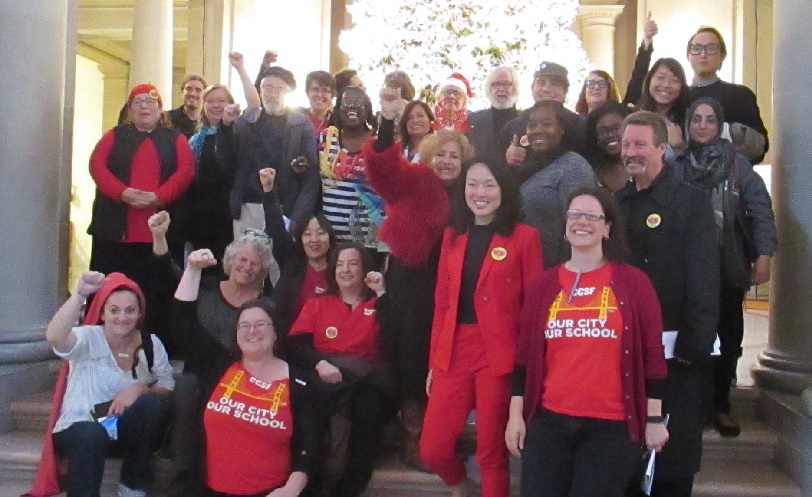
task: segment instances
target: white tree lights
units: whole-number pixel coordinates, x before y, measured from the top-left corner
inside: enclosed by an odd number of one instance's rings
[[[393,2],[378,0],[356,0],[347,6],[355,26],[340,34],[340,48],[350,56],[350,66],[359,71],[371,93],[376,93],[386,73],[399,69],[407,71],[417,88],[438,84],[454,71],[459,71],[469,79],[476,96],[468,105],[471,110],[489,106],[484,97],[484,81],[491,69],[500,64],[513,65],[523,78],[520,84],[521,106],[532,104],[529,90],[533,71],[543,59],[554,61],[566,66],[570,73],[570,99],[576,98],[583,80],[590,66],[580,41],[570,28],[576,16],[578,0],[411,0],[407,2]]]

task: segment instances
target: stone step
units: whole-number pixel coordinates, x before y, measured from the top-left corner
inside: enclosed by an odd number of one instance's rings
[[[703,470],[697,475],[693,496],[698,497],[801,497],[801,492],[798,486],[771,464],[761,461],[712,459],[703,461]],[[0,497],[15,497],[28,488],[34,477],[42,445],[41,437],[30,431],[18,431],[0,435]],[[399,462],[394,454],[390,453],[385,456],[376,468],[365,497],[438,497],[447,495],[447,491],[437,475],[418,472],[410,469]],[[150,493],[152,497],[163,496],[170,472],[170,462],[165,459],[157,459],[158,482]],[[110,458],[105,467],[104,488],[114,490],[120,468],[120,460]],[[511,458],[512,496],[518,495],[518,477],[520,473],[520,464],[518,460]],[[109,495],[107,489],[102,495]]]

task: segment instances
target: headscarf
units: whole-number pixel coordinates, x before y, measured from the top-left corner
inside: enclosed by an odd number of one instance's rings
[[[724,123],[724,114],[718,101],[709,97],[703,97],[695,100],[687,110],[685,125],[686,152],[690,165],[688,172],[696,184],[706,189],[711,189],[717,186],[729,177],[734,158],[726,141],[720,137]],[[718,125],[716,136],[709,143],[700,143],[690,137],[690,125],[697,108],[704,104],[710,106],[715,114]]]

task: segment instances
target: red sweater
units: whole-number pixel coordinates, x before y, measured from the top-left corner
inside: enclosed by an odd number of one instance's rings
[[[180,133],[176,140],[177,170],[162,184],[160,183],[161,171],[160,157],[151,139],[144,140],[133,157],[129,184],[123,183],[109,170],[107,164],[115,142],[115,133],[112,129],[105,133],[94,149],[90,161],[90,172],[101,194],[120,202],[123,193],[128,187],[153,192],[157,195],[160,208],[173,202],[187,189],[195,173],[195,158],[185,137]],[[125,242],[152,243],[152,235],[147,225],[148,218],[158,210],[150,208],[144,209],[128,208]]]
[[[407,266],[420,267],[424,265],[432,248],[439,242],[450,217],[450,201],[443,182],[437,177],[431,167],[424,163],[414,164],[404,158],[401,146],[398,142],[381,153],[375,152],[375,139],[370,139],[363,148],[362,153],[365,158],[367,179],[374,190],[386,203],[386,217],[378,233],[379,238],[389,246],[391,253]]]
[[[612,277],[610,283],[621,311],[624,327],[621,337],[622,356],[621,363],[623,400],[630,439],[637,444],[644,441],[648,398],[659,398],[659,389],[668,374],[662,344],[662,317],[658,299],[651,283],[646,274],[630,265],[622,264],[612,264]],[[547,270],[534,282],[530,300],[524,308],[521,328],[516,349],[516,367],[514,371],[514,395],[524,395],[524,419],[529,424],[537,409],[543,392],[545,345],[544,333],[550,308],[562,288],[559,279],[559,265]]]

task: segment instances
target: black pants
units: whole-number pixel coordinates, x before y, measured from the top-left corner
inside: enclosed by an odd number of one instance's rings
[[[169,309],[176,284],[169,268],[152,254],[152,245],[148,243],[130,243],[105,241],[93,236],[90,265],[89,269],[107,274],[111,272],[121,272],[137,283],[144,294],[146,301],[145,328],[160,338],[170,357],[175,358],[178,351],[169,330]]]
[[[53,438],[56,450],[59,455],[68,459],[68,471],[66,487],[67,497],[98,497],[103,476],[105,460],[109,452],[120,455],[123,459],[120,478],[121,483],[132,489],[144,490],[155,480],[151,464],[152,453],[161,445],[169,422],[170,404],[167,396],[155,393],[147,393],[140,396],[124,413],[118,420],[118,441],[111,442],[104,428],[98,423],[91,421],[76,422],[63,431],[53,434]]]
[[[184,373],[177,378],[172,396],[172,418],[171,431],[172,463],[172,474],[169,492],[170,497],[185,497],[202,495],[204,489],[202,437],[202,392],[198,377],[190,373]]]
[[[721,356],[713,358],[714,408],[716,412],[729,413],[730,409],[729,397],[732,383],[736,376],[737,363],[742,354],[742,347],[744,328],[742,307],[745,295],[745,290],[723,286],[720,291],[720,307],[718,327],[718,334],[720,341],[720,348]]]
[[[563,415],[542,408],[537,413],[527,430],[527,435],[522,456],[521,497],[621,497],[641,460],[641,447],[629,439],[627,424],[623,421],[615,421]]]
[[[397,408],[393,397],[379,387],[364,380],[352,386],[350,391],[341,392],[341,395],[351,395],[345,413],[337,413],[333,415],[346,415],[350,423],[350,431],[347,445],[345,469],[337,481],[318,481],[318,496],[343,497],[356,497],[362,494],[371,478],[372,472],[380,450],[386,424],[394,415]],[[341,457],[340,453],[333,456]]]

